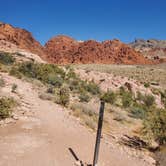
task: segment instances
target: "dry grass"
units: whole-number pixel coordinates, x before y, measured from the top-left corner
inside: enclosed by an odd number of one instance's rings
[[[123,76],[135,79],[141,82],[158,83],[159,83],[160,86],[166,89],[166,83],[165,85],[166,79],[166,64],[154,65],[116,65],[95,64],[87,64],[85,65],[77,65],[73,66],[79,69],[83,69],[91,71],[91,70],[106,73],[111,73],[115,75],[122,76],[123,78]]]

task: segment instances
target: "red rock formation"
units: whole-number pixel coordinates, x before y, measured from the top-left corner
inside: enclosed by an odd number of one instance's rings
[[[40,43],[36,41],[33,37],[31,33],[23,29],[17,28],[14,27],[8,24],[1,23],[0,26],[0,40],[6,41],[16,45],[17,46],[22,49],[24,49],[26,50],[44,57],[44,50]]]
[[[78,63],[91,63],[120,64],[147,64],[151,63],[151,61],[143,57],[141,53],[134,51],[134,49],[123,43],[118,40],[110,40],[102,42],[98,42],[93,40],[83,41],[85,42],[79,42],[69,37],[61,35],[53,38],[46,43],[45,47],[42,47],[39,42],[34,39],[31,33],[23,29],[16,28],[8,24],[0,23],[0,40],[6,41],[16,45],[17,47],[39,55],[44,59],[51,63],[63,64]]]
[[[98,42],[93,40],[83,41],[85,42],[79,42],[69,37],[65,36],[58,36],[53,38],[46,43],[45,48],[47,55],[46,60],[47,58],[49,62],[61,64],[65,64],[76,63],[74,64],[83,63],[93,63],[118,64],[147,64],[152,63],[151,61],[146,59],[139,53],[127,45],[123,43],[118,40],[110,40],[102,42]]]

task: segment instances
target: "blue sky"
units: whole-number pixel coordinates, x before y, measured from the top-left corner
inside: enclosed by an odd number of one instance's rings
[[[77,40],[81,40],[94,39],[100,41],[108,39],[118,38],[124,42],[129,42],[137,38],[143,38],[147,39],[149,38],[166,39],[166,0],[25,0],[0,0],[0,21],[12,24],[12,25],[26,29],[31,32],[32,32],[33,36],[43,44],[50,38],[58,34],[63,34],[71,36]]]

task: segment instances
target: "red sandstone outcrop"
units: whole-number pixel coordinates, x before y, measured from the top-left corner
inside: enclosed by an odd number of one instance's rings
[[[40,43],[36,41],[33,37],[31,33],[23,29],[13,27],[12,25],[1,23],[0,26],[0,40],[1,40],[12,43],[13,44],[22,49],[26,50],[35,54],[37,54],[44,57],[44,50]]]
[[[137,52],[132,48],[118,40],[110,40],[102,42],[99,42],[92,40],[81,42],[74,40],[73,38],[61,35],[51,39],[46,43],[44,47],[37,41],[33,37],[31,33],[23,29],[16,28],[8,24],[0,23],[0,41],[5,41],[12,44],[16,45],[18,48],[26,50],[35,54],[37,54],[45,60],[51,63],[62,64],[81,63],[85,64],[86,63],[92,63],[115,64],[149,64],[153,62],[142,56],[142,54]],[[6,42],[0,42],[1,44]]]
[[[86,63],[94,63],[115,64],[146,64],[153,63],[145,58],[139,53],[127,45],[123,43],[118,40],[110,40],[102,42],[98,42],[93,40],[83,41],[85,42],[79,42],[69,37],[65,36],[57,36],[48,41],[45,46],[45,50],[47,53],[47,55],[46,59],[50,62],[61,64],[67,64],[74,63],[76,64],[81,63],[85,64]]]

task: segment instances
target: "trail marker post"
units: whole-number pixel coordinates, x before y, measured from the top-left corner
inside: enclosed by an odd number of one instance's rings
[[[96,138],[95,150],[94,153],[93,166],[97,166],[98,159],[99,153],[100,143],[102,128],[103,122],[104,110],[105,102],[103,101],[101,101],[100,109],[98,122],[98,126]]]

